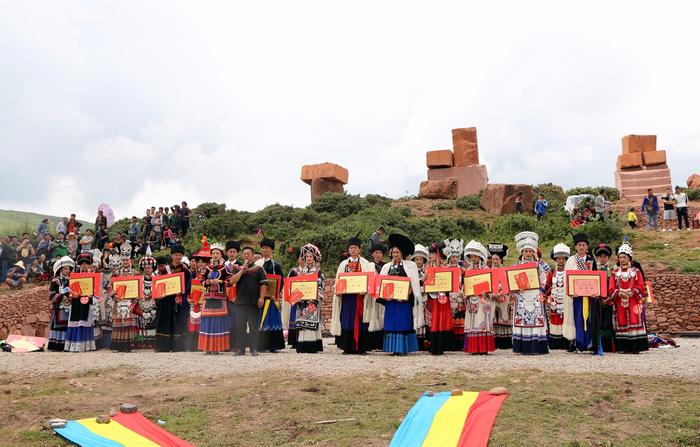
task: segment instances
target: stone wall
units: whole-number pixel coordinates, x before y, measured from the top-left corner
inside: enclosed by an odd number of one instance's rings
[[[8,334],[17,334],[33,336],[48,337],[49,330],[48,328],[50,317],[50,302],[48,298],[48,286],[41,286],[14,292],[4,295],[0,295],[0,340],[6,339]]]
[[[647,307],[647,318],[649,331],[664,334],[676,335],[686,333],[700,334],[700,275],[661,273],[653,273],[649,272],[646,278],[652,282],[653,291],[658,303]]]

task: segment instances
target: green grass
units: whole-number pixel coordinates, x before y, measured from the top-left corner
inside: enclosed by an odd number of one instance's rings
[[[44,218],[49,218],[49,231],[54,234],[56,226],[63,217],[60,217],[28,212],[9,210],[0,210],[0,235],[6,235],[11,234],[19,236],[24,232],[35,233],[39,224]],[[94,225],[82,220],[84,229],[94,227]]]

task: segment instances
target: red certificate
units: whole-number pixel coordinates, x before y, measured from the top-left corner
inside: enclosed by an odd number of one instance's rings
[[[458,267],[426,267],[424,279],[424,289],[426,293],[440,293],[459,292],[459,280],[462,273],[462,269]]]
[[[540,289],[540,283],[538,267],[536,262],[527,263],[509,267],[505,267],[501,269],[502,273],[501,278],[502,293],[506,293],[515,292],[521,289],[526,290]]]
[[[282,275],[266,274],[267,286],[265,294],[265,297],[273,298],[277,301],[279,298],[282,281]]]
[[[161,298],[172,295],[184,294],[185,290],[185,281],[183,272],[178,272],[178,273],[154,276],[152,280],[152,294],[153,298]]]
[[[605,271],[594,271],[566,270],[567,285],[567,295],[581,297],[607,297],[608,293],[607,288],[607,276]]]
[[[464,275],[464,291],[465,295],[470,296],[481,295],[485,293],[491,293],[498,289],[498,272],[492,269],[479,269],[475,270],[465,270]]]
[[[304,275],[293,277],[289,277],[285,282],[285,299],[290,302],[294,301],[295,302],[299,300],[316,300],[318,297],[318,273],[308,275]]]
[[[390,298],[395,300],[404,301],[408,300],[410,285],[410,278],[406,277],[382,275],[377,275],[375,279],[375,292],[374,294],[375,298],[384,298],[382,299]]]
[[[79,286],[81,296],[99,296],[101,289],[101,273],[71,273],[69,279],[69,287],[76,292],[77,292]]]
[[[371,293],[374,282],[375,274],[374,272],[344,272],[338,274],[335,286],[336,288],[335,295],[346,294],[364,294]]]

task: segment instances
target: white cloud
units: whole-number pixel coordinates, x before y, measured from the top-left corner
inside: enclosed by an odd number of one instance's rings
[[[437,3],[359,2],[348,5],[329,2],[159,2],[4,4],[0,7],[0,56],[4,62],[0,77],[0,155],[11,168],[3,170],[3,183],[27,185],[0,197],[0,207],[41,211],[82,210],[91,218],[99,202],[111,203],[118,215],[140,214],[147,205],[223,200],[231,207],[254,210],[274,201],[303,206],[309,202],[309,188],[298,179],[301,164],[331,161],[350,169],[350,193],[415,194],[425,174],[425,150],[451,147],[451,128],[477,125],[481,154],[493,182],[528,183],[556,182],[565,186],[611,184],[621,137],[628,133],[657,133],[660,148],[666,149],[676,184],[700,168],[700,134],[696,126],[700,61],[693,56],[699,36],[693,3],[593,2],[578,5],[558,2]]]

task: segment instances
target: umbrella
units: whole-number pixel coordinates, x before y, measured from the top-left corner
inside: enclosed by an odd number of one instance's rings
[[[112,209],[108,204],[103,203],[99,205],[98,210],[99,211],[101,210],[106,218],[107,224],[107,228],[111,227],[113,224],[115,220],[114,213]]]

